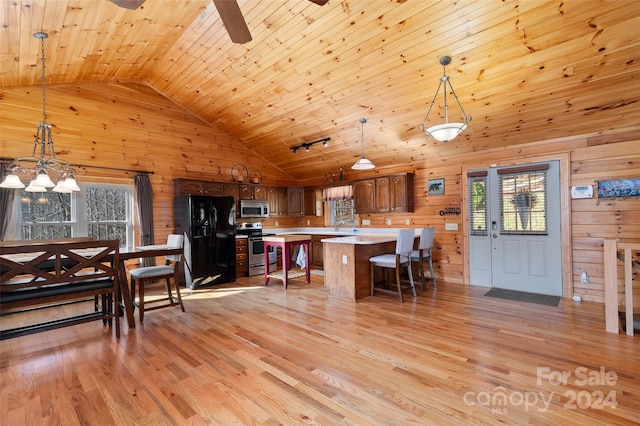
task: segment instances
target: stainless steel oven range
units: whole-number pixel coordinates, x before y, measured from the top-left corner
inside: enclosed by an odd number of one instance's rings
[[[263,236],[262,223],[258,222],[238,222],[236,225],[236,235],[246,235],[248,238],[248,254],[249,276],[259,275],[265,273],[264,256],[264,249]],[[269,262],[269,272],[274,272],[277,268],[277,253],[275,247],[270,247],[268,256]]]

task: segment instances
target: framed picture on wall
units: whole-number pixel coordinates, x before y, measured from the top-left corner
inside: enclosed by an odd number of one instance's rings
[[[598,181],[597,184],[597,198],[613,198],[636,197],[640,197],[640,178],[631,178],[629,179]]]
[[[442,195],[445,193],[444,178],[439,178],[435,179],[428,179],[427,191],[429,196],[436,195]]]

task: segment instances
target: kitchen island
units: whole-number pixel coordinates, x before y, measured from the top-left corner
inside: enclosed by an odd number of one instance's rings
[[[273,235],[263,236],[265,259],[265,265],[268,265],[269,246],[280,247],[282,251],[282,264],[283,268],[282,272],[269,273],[268,268],[265,268],[265,285],[268,285],[269,279],[272,278],[282,279],[284,288],[287,289],[288,279],[300,276],[305,275],[307,283],[310,283],[309,248],[309,244],[311,240],[311,235],[285,234],[287,235]],[[305,272],[290,272],[291,266],[291,261],[290,248],[295,245],[303,245],[305,256]]]
[[[377,255],[395,252],[397,234],[389,234],[387,235],[360,235],[323,239],[325,287],[331,297],[347,300],[356,301],[371,295],[370,272],[369,258]]]

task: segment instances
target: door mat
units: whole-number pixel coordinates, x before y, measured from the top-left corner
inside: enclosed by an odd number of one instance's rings
[[[493,288],[484,294],[484,296],[509,300],[525,302],[557,307],[561,298],[558,296],[530,293],[498,288]]]

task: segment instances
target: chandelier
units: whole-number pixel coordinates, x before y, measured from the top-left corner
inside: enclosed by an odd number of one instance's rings
[[[471,119],[471,116],[466,115],[454,90],[451,84],[450,78],[446,74],[446,66],[452,62],[450,56],[444,56],[440,59],[440,63],[443,67],[443,76],[440,78],[440,82],[428,111],[422,124],[418,126],[420,130],[437,140],[443,142],[447,142],[453,139],[466,129],[468,123]],[[444,113],[445,123],[426,128],[426,122],[440,90],[444,84]],[[461,111],[464,118],[464,122],[448,122],[448,116],[447,91],[447,83]]]
[[[69,193],[80,190],[74,178],[75,171],[68,162],[55,157],[55,153],[51,130],[52,126],[46,122],[45,62],[45,54],[44,41],[49,35],[40,31],[33,36],[41,41],[42,65],[42,110],[43,114],[42,122],[37,124],[36,135],[32,155],[16,158],[8,167],[8,173],[4,180],[0,183],[0,187],[21,189],[26,187],[21,180],[30,181],[25,191],[30,192],[47,192],[50,187],[54,192]]]
[[[375,164],[368,159],[364,156],[364,133],[363,135],[364,124],[368,121],[364,118],[360,118],[359,121],[361,124],[361,137],[362,151],[361,156],[350,169],[357,170],[369,170],[375,168]]]

